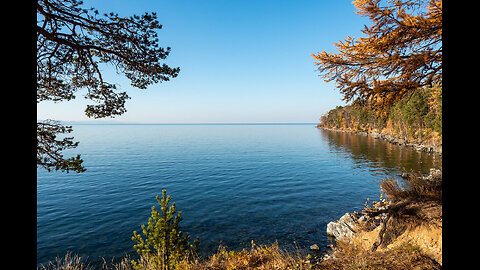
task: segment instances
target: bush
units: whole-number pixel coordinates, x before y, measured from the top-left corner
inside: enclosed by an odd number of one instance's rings
[[[380,185],[382,189],[386,194],[391,202],[396,202],[404,200],[419,201],[436,201],[441,202],[442,198],[442,178],[428,178],[413,174],[409,174],[404,177],[402,182],[397,181],[396,179],[392,178],[383,179]]]

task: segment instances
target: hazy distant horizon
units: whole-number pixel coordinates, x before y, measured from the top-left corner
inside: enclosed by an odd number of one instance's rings
[[[64,124],[78,124],[101,125],[117,124],[122,125],[308,125],[312,124],[315,125],[319,122],[166,122],[160,123],[152,122],[130,121],[121,121],[103,120],[97,119],[99,120],[81,120],[77,121],[61,120],[54,120],[60,122]],[[55,119],[37,119],[37,121],[53,120]]]

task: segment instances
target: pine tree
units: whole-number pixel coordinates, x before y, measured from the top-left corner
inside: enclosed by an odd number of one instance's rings
[[[100,15],[98,10],[85,8],[81,0],[37,0],[36,6],[37,70],[37,103],[48,101],[60,102],[75,99],[78,91],[85,91],[85,99],[91,100],[94,104],[86,106],[85,113],[86,117],[100,118],[113,117],[124,114],[126,110],[125,104],[130,97],[114,82],[105,81],[104,66],[110,66],[130,80],[131,86],[145,90],[151,84],[168,81],[177,77],[180,71],[179,67],[172,68],[162,62],[170,55],[171,47],[161,47],[158,37],[159,31],[162,27],[155,12],[123,17],[113,12]],[[54,138],[70,130],[72,126],[63,126],[60,122],[46,121],[38,121],[37,126],[37,166],[50,170],[85,172],[80,156],[73,158],[64,158],[62,152],[67,149],[74,148],[78,145],[71,140],[58,140]]]
[[[181,232],[179,224],[182,220],[181,211],[175,216],[176,212],[175,203],[169,206],[171,196],[166,194],[166,190],[162,189],[162,199],[156,196],[157,202],[162,206],[159,213],[153,205],[151,215],[148,221],[148,226],[141,225],[143,235],[147,238],[145,239],[135,231],[133,232],[134,236],[132,238],[136,243],[134,247],[139,255],[151,265],[153,264],[160,269],[174,269],[176,264],[183,260],[189,260],[193,259],[193,255],[198,252],[198,246],[199,242],[198,237],[194,240],[193,244],[190,244],[190,234]],[[138,262],[131,261],[135,269],[142,269]]]

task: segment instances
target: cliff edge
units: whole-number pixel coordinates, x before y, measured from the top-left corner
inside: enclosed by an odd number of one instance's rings
[[[327,234],[334,238],[336,244],[331,246],[332,250],[321,258],[320,269],[343,269],[347,266],[368,268],[376,265],[387,266],[391,269],[427,269],[441,269],[442,263],[442,212],[441,189],[442,176],[440,170],[432,169],[429,175],[423,175],[401,174],[404,181],[403,185],[392,179],[383,180],[381,187],[391,201],[381,200],[372,206],[366,205],[362,212],[347,213],[338,220],[327,223]]]

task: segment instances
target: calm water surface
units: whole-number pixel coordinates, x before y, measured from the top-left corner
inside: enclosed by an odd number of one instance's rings
[[[378,199],[380,193],[378,180],[405,171],[428,172],[429,168],[440,166],[442,160],[431,154],[421,153],[366,136],[315,129],[314,124],[302,125],[75,125],[73,135],[81,143],[71,154],[81,153],[87,171],[83,174],[37,171],[37,265],[45,264],[69,251],[95,263],[103,257],[107,260],[123,258],[127,254],[134,255],[132,232],[141,230],[140,226],[147,223],[152,206],[157,204],[155,197],[165,188],[183,214],[182,229],[193,237],[199,236],[201,253],[208,256],[221,244],[232,249],[249,248],[252,239],[258,244],[277,242],[285,249],[294,246],[303,249],[315,243],[322,247],[329,243],[326,234],[326,224],[347,212],[362,209],[365,198]]]

